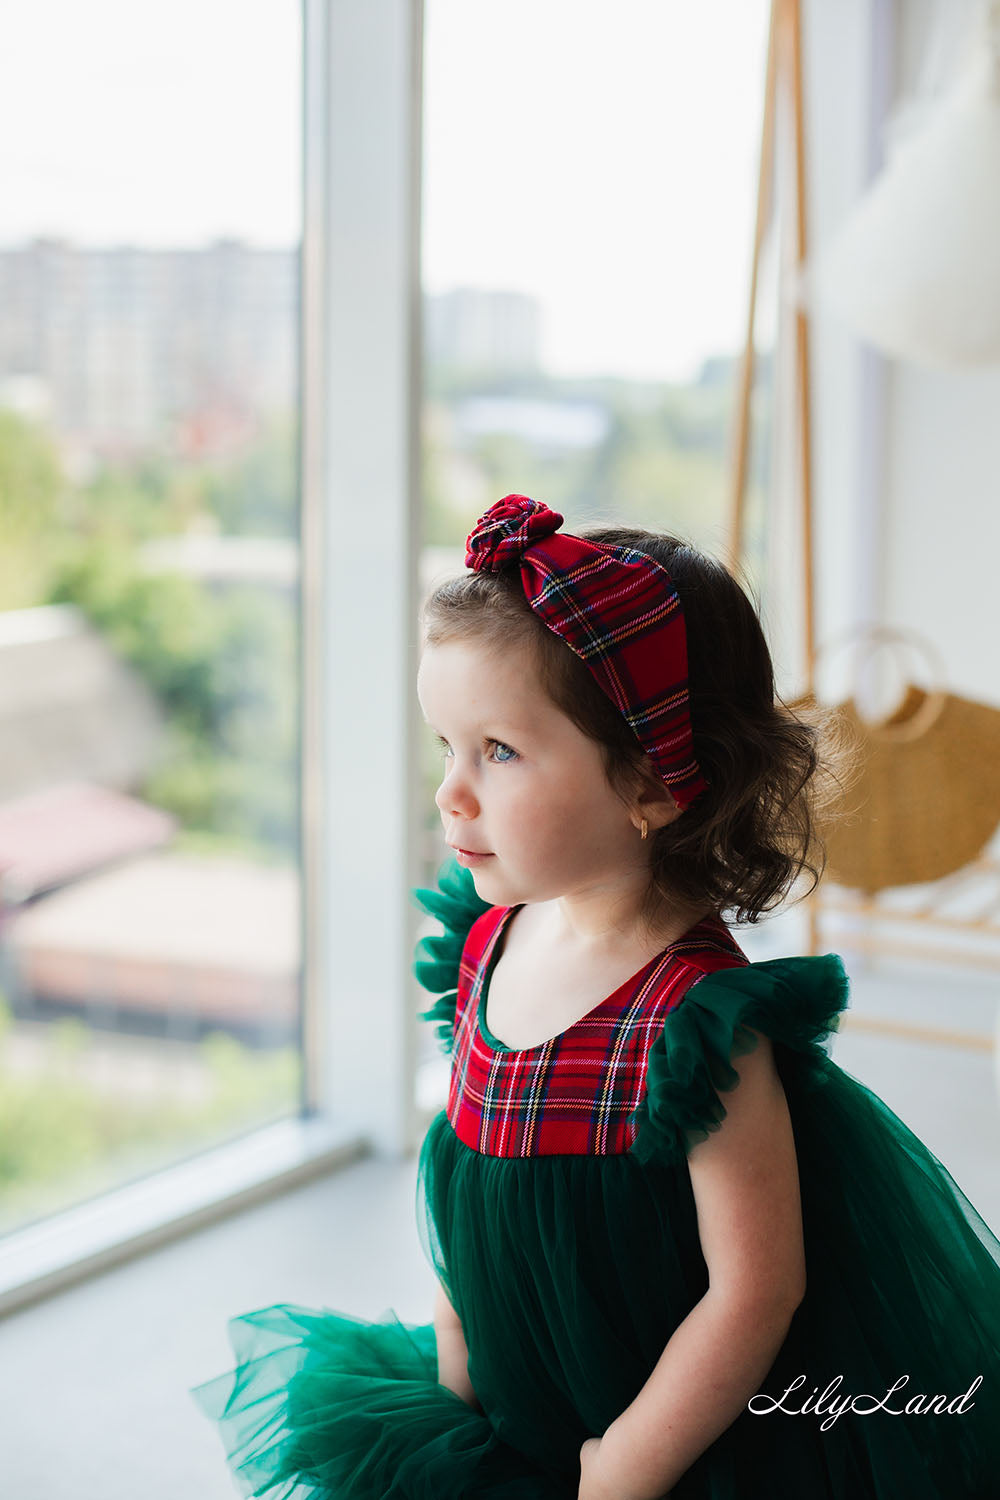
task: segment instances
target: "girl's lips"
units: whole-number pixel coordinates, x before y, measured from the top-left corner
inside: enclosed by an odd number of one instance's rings
[[[457,860],[472,863],[478,862],[494,856],[489,853],[481,853],[465,850],[452,845],[455,850]]]

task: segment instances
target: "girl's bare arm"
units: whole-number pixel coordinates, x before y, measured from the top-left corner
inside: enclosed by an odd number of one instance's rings
[[[445,1386],[478,1411],[482,1409],[475,1394],[468,1373],[468,1351],[461,1322],[443,1288],[438,1284],[433,1317],[437,1347],[439,1383]]]
[[[776,1069],[770,1040],[759,1033],[755,1051],[733,1062],[741,1081],[723,1096],[727,1114],[720,1128],[689,1152],[688,1165],[697,1208],[701,1246],[709,1272],[709,1289],[672,1335],[650,1377],[630,1406],[612,1423],[601,1439],[589,1439],[581,1453],[580,1500],[654,1500],[666,1494],[703,1451],[739,1416],[770,1370],[805,1290],[805,1265],[797,1162],[786,1098]]]

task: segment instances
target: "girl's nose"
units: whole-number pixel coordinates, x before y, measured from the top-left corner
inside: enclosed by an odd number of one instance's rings
[[[435,794],[435,801],[439,809],[444,816],[474,817],[478,811],[478,804],[467,783],[453,768],[444,777]]]

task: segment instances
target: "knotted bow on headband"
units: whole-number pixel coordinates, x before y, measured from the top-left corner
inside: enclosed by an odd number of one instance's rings
[[[466,566],[476,571],[497,573],[518,566],[526,599],[537,616],[576,653],[631,727],[679,806],[686,808],[707,787],[694,756],[688,701],[686,631],[680,601],[669,574],[657,563],[634,548],[591,541],[558,531],[564,517],[524,495],[510,494],[485,512],[467,539]]]

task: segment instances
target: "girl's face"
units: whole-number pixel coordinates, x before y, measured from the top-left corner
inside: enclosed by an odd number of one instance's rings
[[[478,895],[492,905],[511,905],[573,896],[616,895],[647,876],[646,845],[639,840],[639,812],[630,813],[605,778],[600,745],[586,735],[546,696],[530,654],[522,648],[502,655],[470,642],[453,641],[424,648],[416,686],[424,716],[442,742],[443,778],[436,795],[446,840],[452,847],[489,856],[469,863]]]

